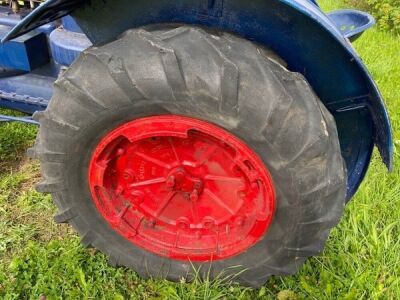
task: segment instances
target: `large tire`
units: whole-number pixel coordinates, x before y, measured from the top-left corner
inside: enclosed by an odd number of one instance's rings
[[[144,277],[152,276],[176,280],[189,274],[194,266],[207,265],[200,270],[214,278],[222,272],[237,272],[241,270],[225,271],[232,266],[240,266],[244,269],[235,279],[243,284],[256,287],[264,284],[269,276],[294,274],[308,257],[321,253],[330,231],[339,221],[345,205],[346,175],[334,119],[317,97],[302,75],[288,71],[278,56],[260,46],[227,33],[210,32],[200,28],[184,26],[178,27],[129,30],[119,39],[103,46],[90,48],[56,81],[53,99],[45,112],[36,114],[34,118],[40,122],[40,130],[35,147],[29,153],[41,161],[43,180],[37,189],[42,192],[51,193],[61,213],[54,218],[58,222],[68,222],[78,231],[85,246],[93,246],[110,256],[110,264],[131,267]],[[104,136],[119,125],[138,118],[161,114],[184,115],[218,125],[246,142],[260,157],[272,175],[276,192],[276,211],[271,225],[262,238],[245,252],[230,258],[202,264],[170,259],[150,253],[128,241],[112,229],[95,208],[88,185],[88,167],[93,150]]]

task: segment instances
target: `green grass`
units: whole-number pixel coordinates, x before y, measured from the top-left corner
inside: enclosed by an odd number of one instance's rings
[[[15,164],[22,158],[24,151],[28,145],[32,144],[37,132],[36,126],[31,125],[29,126],[19,123],[0,123],[0,172],[8,169]],[[0,109],[0,114],[10,114],[19,115],[19,114],[8,110],[4,110]]]
[[[55,224],[52,219],[55,209],[49,197],[34,192],[33,184],[39,180],[38,164],[24,158],[22,153],[33,141],[36,129],[32,127],[18,124],[0,124],[0,299],[46,299],[59,299],[63,298],[78,299],[272,299],[398,299],[400,295],[400,169],[399,163],[400,131],[400,38],[374,29],[364,35],[355,45],[377,82],[385,98],[391,115],[396,145],[396,164],[394,173],[388,174],[376,153],[367,177],[360,190],[347,208],[341,223],[332,233],[323,254],[308,261],[296,276],[283,278],[273,276],[262,289],[252,290],[230,284],[228,279],[211,282],[177,283],[140,279],[134,272],[121,268],[108,267],[104,255],[93,250],[82,249],[79,239],[69,226]],[[322,4],[326,10],[345,7],[340,1],[324,0]]]

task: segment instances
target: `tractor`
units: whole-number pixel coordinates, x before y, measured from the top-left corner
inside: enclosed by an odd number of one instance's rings
[[[354,196],[367,171],[375,144],[389,170],[393,167],[393,148],[391,126],[381,93],[351,43],[375,23],[369,14],[353,10],[340,10],[325,14],[314,0],[89,0],[49,0],[45,1],[1,1],[0,12],[0,72],[0,107],[26,113],[22,117],[0,115],[1,122],[23,122],[40,125],[36,143],[28,152],[29,157],[40,160],[43,180],[37,187],[37,191],[51,194],[58,209],[55,222],[72,224],[80,236],[84,246],[97,248],[108,256],[110,265],[132,268],[142,277],[163,278],[174,281],[197,275],[214,279],[221,274],[234,274],[235,281],[246,286],[259,287],[272,275],[290,275],[298,271],[307,258],[321,253],[332,228],[338,224],[347,202]]]

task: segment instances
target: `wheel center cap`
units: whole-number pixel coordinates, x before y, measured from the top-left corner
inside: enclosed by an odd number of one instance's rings
[[[199,197],[203,190],[203,183],[202,179],[193,176],[187,171],[181,167],[172,171],[167,178],[166,183],[167,187],[174,191],[183,193],[188,194],[191,201],[197,201]]]

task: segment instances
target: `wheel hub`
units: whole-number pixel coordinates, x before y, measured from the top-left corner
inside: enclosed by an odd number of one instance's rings
[[[275,204],[275,194],[271,177],[264,165],[257,155],[240,140],[228,132],[214,125],[195,119],[178,116],[169,115],[144,118],[130,122],[119,127],[102,139],[95,150],[89,168],[89,183],[94,202],[100,213],[113,229],[136,245],[158,255],[181,260],[203,261],[228,258],[244,251],[256,243],[264,234],[272,220]]]
[[[166,182],[166,186],[170,188],[172,191],[179,192],[191,195],[197,194],[197,196],[202,192],[203,184],[203,180],[192,175],[188,172],[182,166],[172,171],[167,178]]]

